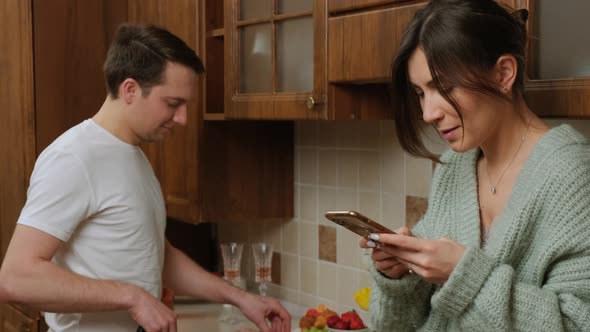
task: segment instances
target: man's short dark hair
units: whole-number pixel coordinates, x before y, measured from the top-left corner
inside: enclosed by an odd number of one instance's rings
[[[204,72],[203,64],[194,51],[179,38],[165,29],[152,25],[124,24],[119,27],[109,48],[103,69],[108,94],[114,98],[118,98],[118,87],[126,78],[132,78],[137,81],[146,96],[152,87],[162,83],[164,70],[168,61],[184,65],[192,69],[196,74]]]

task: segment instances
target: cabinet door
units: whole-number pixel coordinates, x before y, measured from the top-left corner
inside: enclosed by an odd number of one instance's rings
[[[29,177],[32,171],[35,155],[35,138],[33,70],[32,10],[30,1],[12,0],[1,1],[0,8],[0,70],[1,75],[0,90],[0,107],[3,119],[0,123],[0,181],[2,189],[0,191],[0,261],[3,259],[21,210],[25,203]]]
[[[127,20],[127,1],[115,0],[63,0],[57,1],[33,0],[35,83],[35,94],[37,155],[41,153],[50,143],[69,128],[93,116],[100,108],[106,97],[106,91],[102,68],[113,34],[119,24]]]
[[[225,118],[272,119],[326,119],[326,0],[225,0]]]
[[[528,28],[529,34],[529,41],[527,59],[527,72],[529,79],[525,86],[527,100],[531,109],[541,116],[551,117],[590,118],[590,36],[587,32],[590,28],[590,22],[587,18],[587,14],[590,10],[590,2],[586,1],[517,0],[513,0],[517,8],[527,8],[529,12]]]
[[[37,320],[32,318],[28,316],[11,306],[6,304],[0,305],[0,323],[1,331],[6,332],[38,332]]]
[[[199,186],[199,165],[198,161],[200,136],[202,124],[202,77],[198,78],[198,85],[195,89],[195,98],[189,102],[187,116],[187,125],[183,127],[176,127],[171,135],[162,142],[144,146],[144,150],[148,156],[160,181],[165,199],[168,216],[182,221],[195,223],[200,221],[201,205]],[[135,22],[159,25],[167,29],[178,36],[199,54],[201,47],[199,40],[198,10],[197,1],[191,0],[129,0],[129,20]]]

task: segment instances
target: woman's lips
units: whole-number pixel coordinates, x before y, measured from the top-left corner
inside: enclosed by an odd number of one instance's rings
[[[455,135],[459,126],[456,127],[440,131],[442,137],[446,140],[451,140]]]

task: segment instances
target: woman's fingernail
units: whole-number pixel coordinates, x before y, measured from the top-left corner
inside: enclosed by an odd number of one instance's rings
[[[369,237],[369,239],[376,241],[380,240],[379,239],[379,235],[377,234],[370,234]]]
[[[372,241],[367,241],[367,246],[373,248],[375,248],[376,247],[376,243]]]

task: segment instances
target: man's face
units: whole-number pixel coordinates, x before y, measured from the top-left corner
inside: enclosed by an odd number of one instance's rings
[[[165,69],[162,83],[152,87],[147,96],[144,96],[140,88],[138,91],[139,96],[136,99],[128,114],[128,122],[132,131],[139,141],[144,142],[153,142],[160,141],[173,130],[175,126],[180,125],[184,126],[187,121],[187,102],[193,97],[196,83],[196,75],[192,69],[183,65],[171,62],[168,62]]]

